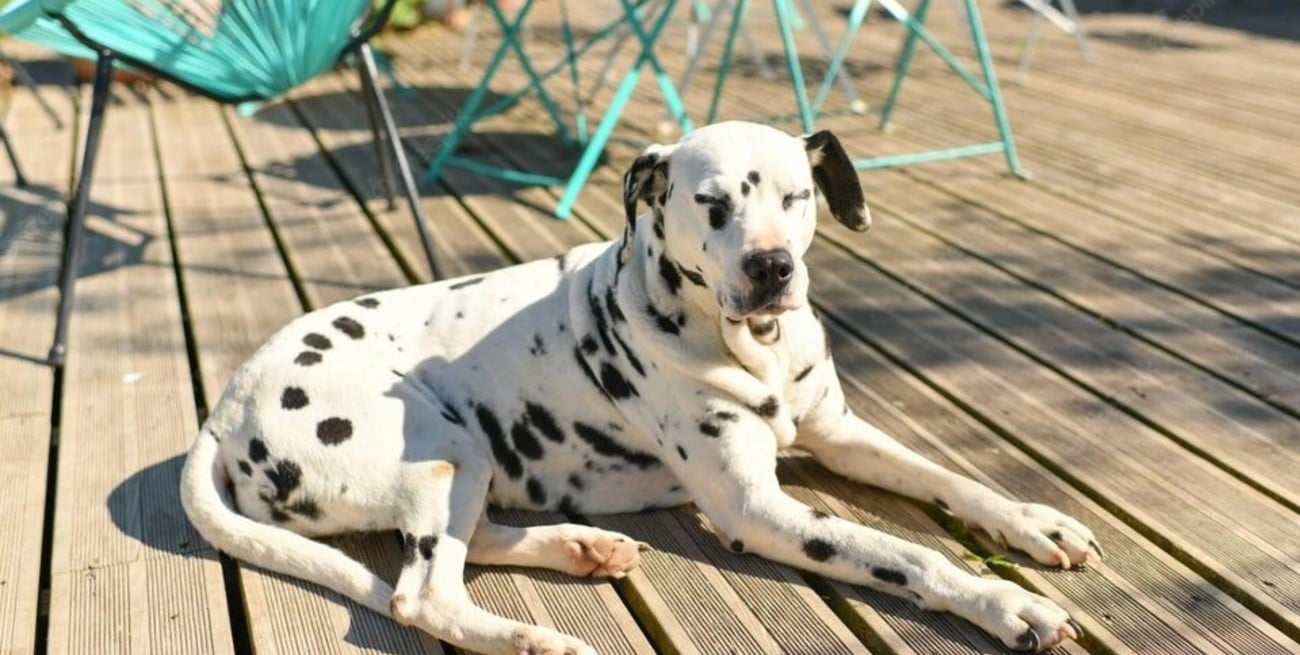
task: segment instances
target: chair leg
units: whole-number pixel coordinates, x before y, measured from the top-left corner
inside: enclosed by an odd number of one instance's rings
[[[90,189],[103,126],[103,118],[113,71],[113,55],[107,51],[101,51],[98,56],[93,86],[92,106],[87,129],[82,162],[72,200],[70,204],[65,232],[65,241],[59,277],[60,299],[54,341],[48,357],[51,366],[62,367],[66,358],[66,339],[74,297],[74,290],[84,243],[84,226]]]
[[[27,180],[22,171],[18,158],[2,122],[0,122],[0,143],[2,143],[11,164],[15,177],[15,182],[18,187],[23,187],[27,186]]]
[[[367,43],[360,46],[359,51],[361,62],[360,71],[363,78],[363,88],[367,89],[382,122],[382,131],[386,136],[389,148],[396,163],[404,191],[407,196],[420,240],[428,261],[433,279],[442,279],[444,275],[438,262],[423,210],[420,204],[418,191],[393,118],[377,78],[377,70],[371,46]]]
[[[367,115],[372,134],[373,143],[387,203],[387,210],[392,211],[396,209],[395,188],[388,151],[386,130],[380,119],[378,110],[374,101],[375,91],[371,87],[368,77],[362,73],[361,78],[363,101],[366,105]]]

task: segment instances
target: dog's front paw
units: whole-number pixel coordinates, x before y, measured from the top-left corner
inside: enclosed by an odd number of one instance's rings
[[[1010,649],[1036,651],[1049,649],[1068,639],[1078,639],[1084,635],[1081,626],[1071,618],[1066,611],[1049,599],[1029,591],[1010,581],[981,579],[972,607],[965,611],[955,608],[957,612],[996,636]]]
[[[641,551],[648,549],[648,545],[616,532],[593,529],[588,529],[566,541],[564,547],[569,559],[569,571],[571,575],[587,577],[610,577],[621,578],[638,565]]]
[[[1045,505],[1033,503],[1012,503],[1006,511],[999,513],[998,517],[982,527],[998,542],[1029,554],[1036,561],[1044,565],[1069,568],[1101,559],[1103,552],[1091,530],[1075,519],[1059,511]]]
[[[511,655],[598,655],[594,648],[577,638],[552,630],[538,626],[528,626],[515,632],[512,641],[514,651]]]

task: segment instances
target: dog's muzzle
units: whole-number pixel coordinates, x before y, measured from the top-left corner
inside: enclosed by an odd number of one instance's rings
[[[742,261],[742,269],[750,284],[752,290],[747,303],[753,309],[765,308],[779,299],[793,278],[795,267],[793,256],[787,251],[780,248],[749,253]]]

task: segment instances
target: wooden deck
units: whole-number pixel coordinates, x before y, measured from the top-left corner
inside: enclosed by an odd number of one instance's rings
[[[929,508],[849,483],[794,455],[780,468],[791,493],[814,506],[935,547],[963,566],[1013,578],[1069,607],[1089,635],[1059,653],[1263,654],[1300,652],[1300,150],[1296,119],[1297,34],[1266,39],[1250,29],[1295,17],[1214,25],[1131,14],[1086,15],[1100,63],[1082,65],[1072,41],[1047,27],[1027,86],[1004,86],[1029,182],[1011,178],[997,157],[863,173],[877,227],[862,237],[827,222],[810,253],[816,304],[828,317],[852,407],[926,455],[1017,497],[1052,504],[1091,525],[1108,551],[1105,563],[1075,573],[983,564],[998,547]],[[221,560],[187,527],[175,490],[183,453],[232,371],[275,329],[308,308],[427,277],[407,213],[386,211],[353,75],[327,76],[249,119],[172,87],[115,91],[102,147],[67,368],[54,373],[41,363],[52,334],[62,213],[79,132],[55,128],[26,91],[16,91],[7,121],[33,187],[0,186],[0,524],[0,647],[5,653],[455,653],[453,649],[308,585]],[[495,611],[577,633],[606,654],[998,653],[1003,649],[970,625],[883,595],[723,550],[690,507],[641,515],[570,517],[634,534],[654,546],[641,569],[619,582],[587,582],[528,570],[474,569],[469,574],[473,598]],[[663,111],[645,82],[613,145],[568,223],[547,217],[558,193],[455,172],[423,197],[443,259],[452,275],[486,270],[616,235],[620,228],[619,175],[636,150],[628,141],[653,139]],[[857,157],[992,139],[990,113],[931,56],[921,54],[889,135],[861,116],[827,119]],[[457,73],[460,40],[433,29],[382,41],[416,94],[393,103],[412,155],[426,162],[483,62]],[[469,145],[478,156],[519,163],[555,162],[557,148],[530,102],[485,127]],[[789,87],[740,67],[730,85],[723,116],[764,120],[794,112]],[[878,19],[860,36],[853,65],[864,98],[881,101],[900,30]],[[1007,79],[1029,15],[989,4],[985,21]],[[32,65],[68,125],[83,123],[65,66],[45,60]],[[336,542],[387,576],[395,575],[400,550],[392,534]],[[531,47],[555,50],[555,4],[544,3]],[[961,26],[939,2],[934,30],[964,53]],[[684,27],[675,25],[662,45],[670,69],[681,70]],[[778,44],[763,3],[750,26],[775,58]],[[506,513],[502,520],[546,523],[563,517]],[[33,62],[41,53],[6,42],[6,51]],[[697,117],[708,94],[700,86],[687,99]],[[820,3],[824,20],[838,24],[833,3]]]

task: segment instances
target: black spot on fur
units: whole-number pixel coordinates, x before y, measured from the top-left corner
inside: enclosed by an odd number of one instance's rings
[[[591,335],[586,335],[580,343],[580,347],[585,354],[594,355],[599,348],[599,346],[595,340]]]
[[[782,199],[782,208],[787,211],[792,207],[795,200],[806,200],[811,197],[811,192],[808,188],[798,193],[785,194]]]
[[[585,483],[579,475],[575,474],[571,474],[568,479],[568,484],[577,490],[581,490],[585,488]]]
[[[636,372],[643,377],[646,375],[645,370],[639,359],[629,345],[617,331],[612,335],[620,347],[628,361]]]
[[[278,460],[273,467],[268,467],[263,470],[264,473],[275,488],[274,501],[279,502],[285,502],[291,493],[300,485],[302,472],[301,468],[296,463],[286,460]]]
[[[605,299],[605,304],[611,318],[616,322],[626,322],[626,317],[617,302],[615,288],[611,286],[606,288]]]
[[[655,307],[653,303],[647,303],[646,307],[646,311],[648,315],[653,321],[655,325],[660,331],[673,335],[680,335],[680,327],[674,319],[662,313]]]
[[[293,518],[287,513],[275,506],[269,506],[269,512],[272,520],[277,523],[284,523],[289,521]]]
[[[676,449],[681,459],[684,461],[688,460],[688,455],[686,451],[682,446],[678,445]]]
[[[578,512],[578,509],[570,496],[564,494],[561,498],[557,506],[557,511],[564,514],[574,514]]]
[[[761,182],[761,177],[760,173],[756,170],[751,170],[747,176],[747,180],[752,184],[756,186]]]
[[[730,543],[729,547],[732,552],[737,553],[744,553],[744,545],[743,541],[739,539],[735,539]]]
[[[475,410],[477,419],[480,427],[488,438],[494,458],[511,479],[517,479],[522,476],[523,472],[522,462],[517,454],[511,450],[506,440],[506,436],[496,416],[485,406],[479,405]]]
[[[710,225],[713,229],[718,230],[722,229],[726,224],[729,212],[725,206],[715,204],[710,206],[708,212]]]
[[[815,368],[815,364],[810,364],[799,372],[794,378],[794,382],[800,382],[806,378],[813,370]]]
[[[751,187],[747,181],[741,181],[741,190],[742,196],[748,196],[751,190]]]
[[[761,405],[750,408],[761,417],[770,419],[776,416],[779,410],[779,402],[775,396],[769,396]]]
[[[1064,540],[1063,533],[1059,531],[1053,531],[1047,535],[1053,542],[1059,543]]]
[[[639,395],[635,387],[628,381],[624,375],[609,362],[602,362],[600,373],[600,383],[605,390],[613,399],[623,399]]]
[[[898,570],[882,567],[873,567],[871,573],[875,578],[888,583],[903,586],[908,585],[908,580],[905,574]]]
[[[361,298],[356,300],[355,303],[360,306],[365,308],[372,309],[378,307],[380,303],[377,299],[368,297],[366,298]]]
[[[321,513],[319,507],[314,500],[307,498],[302,498],[284,508],[289,512],[311,520],[316,520],[320,518]]]
[[[484,276],[476,276],[459,281],[452,284],[447,287],[451,290],[457,290],[478,284],[484,280]]]
[[[721,430],[719,426],[708,421],[699,423],[700,432],[709,437],[717,437],[721,435]]]
[[[657,239],[662,240],[665,238],[663,213],[656,213],[652,226],[653,232]]]
[[[332,342],[324,335],[312,332],[303,337],[303,343],[309,347],[319,350],[329,350],[332,346]]]
[[[416,561],[417,545],[417,538],[412,533],[405,533],[403,536],[403,561],[404,565],[411,565]]]
[[[943,500],[939,498],[935,498],[933,502],[937,506],[942,510],[947,511],[950,509],[948,504]]]
[[[541,333],[535,333],[533,339],[533,345],[529,348],[529,352],[535,357],[546,356],[548,352],[545,344],[540,334]]]
[[[322,357],[320,353],[313,351],[303,351],[298,354],[294,360],[295,363],[302,366],[312,366],[322,361]]]
[[[333,326],[352,339],[361,339],[365,333],[363,326],[356,321],[348,317],[338,317],[332,323]]]
[[[815,508],[811,510],[813,517],[819,520],[829,518],[829,514],[819,509]]]
[[[610,326],[602,308],[600,300],[594,291],[594,277],[588,286],[587,293],[590,311],[596,323],[597,333],[609,355],[616,355],[615,347],[609,335]]]
[[[238,468],[241,473],[246,476],[252,476],[252,468],[248,461],[243,460],[239,460],[238,464]]]
[[[542,445],[528,425],[526,421],[522,420],[514,423],[511,429],[511,434],[516,451],[528,458],[534,460],[540,459],[543,455],[543,450]]]
[[[580,422],[574,422],[574,429],[579,438],[591,446],[596,453],[604,456],[621,458],[643,470],[663,465],[660,460],[649,454],[628,449],[604,432],[590,425]]]
[[[448,421],[456,425],[462,426],[466,425],[464,419],[455,407],[449,404],[442,404],[440,412],[441,416]]]
[[[679,264],[678,265],[678,272],[693,284],[699,287],[708,288],[707,284],[704,279],[703,275],[695,271],[688,270]]]
[[[332,417],[319,422],[317,425],[316,433],[319,440],[326,445],[336,445],[351,438],[353,431],[353,427],[351,421],[343,418]]]
[[[838,552],[836,548],[831,544],[823,540],[814,538],[809,540],[804,543],[803,550],[804,554],[811,559],[818,562],[824,562],[835,556]]]
[[[713,417],[725,421],[735,421],[739,419],[739,415],[734,412],[724,410],[713,413]]]
[[[566,266],[567,253],[562,253],[554,257],[557,264],[558,271],[561,273],[565,272]]]
[[[296,410],[305,407],[309,404],[309,400],[304,390],[298,387],[286,387],[282,393],[281,402],[282,408],[288,410]]]
[[[269,454],[265,444],[261,439],[257,438],[250,439],[248,453],[249,457],[253,463],[260,463],[266,460]]]
[[[607,398],[611,402],[615,402],[609,394],[604,388],[599,381],[583,356],[582,351],[575,347],[574,352],[576,361],[584,375],[585,378]]]
[[[553,415],[543,406],[530,402],[525,402],[525,414],[529,422],[549,440],[555,443],[563,443],[565,439],[564,433],[555,420]]]
[[[526,488],[530,501],[537,506],[545,506],[547,495],[545,489],[540,481],[534,477],[530,477],[526,484]]]
[[[434,547],[436,546],[438,540],[436,536],[431,535],[427,535],[419,538],[417,546],[421,557],[427,561],[432,559]]]
[[[661,254],[658,261],[659,267],[659,273],[670,293],[677,294],[681,286],[682,280],[681,276],[676,265],[664,255]]]

